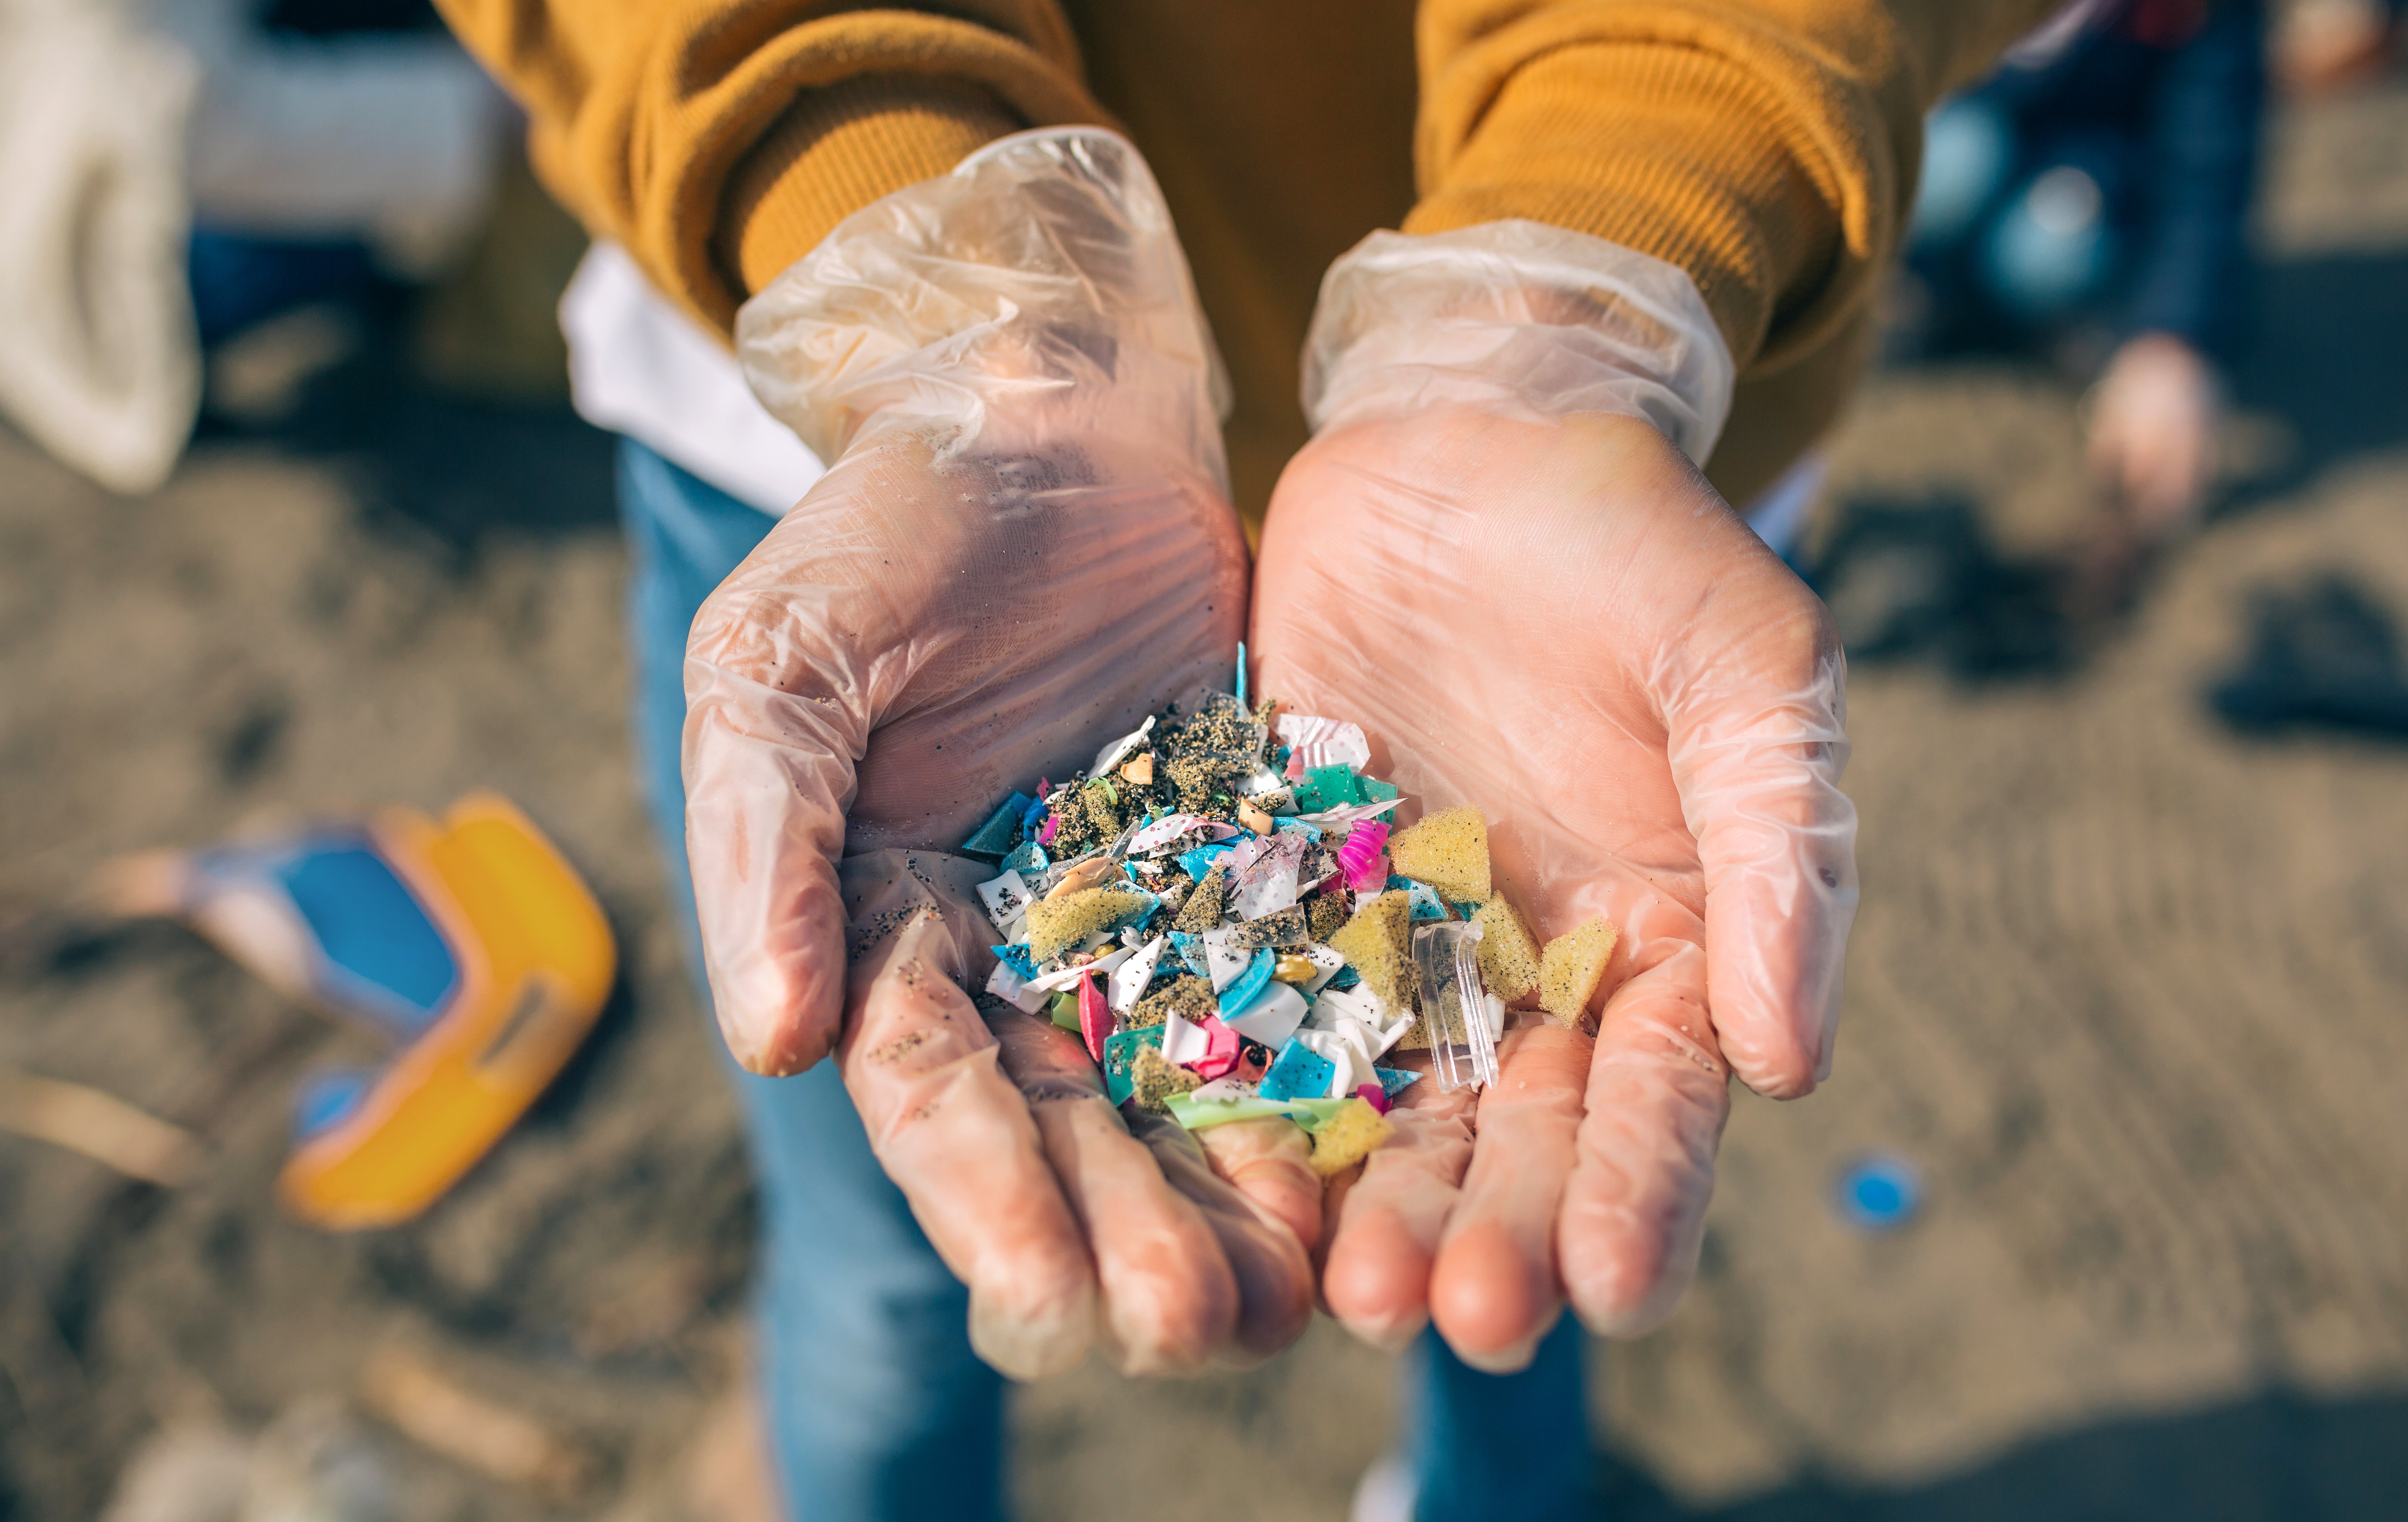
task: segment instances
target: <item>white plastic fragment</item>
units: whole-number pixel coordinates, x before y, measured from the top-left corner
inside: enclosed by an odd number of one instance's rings
[[[1403,795],[1395,798],[1338,805],[1326,810],[1295,816],[1302,822],[1325,826],[1353,823],[1379,816],[1395,809],[1408,800]]]
[[[1230,945],[1233,929],[1223,928],[1204,932],[1203,939],[1210,976],[1215,995],[1224,991],[1244,972],[1254,960],[1254,951]]]
[[[1041,1013],[1050,1000],[1050,995],[1033,989],[1013,971],[1010,965],[999,958],[985,986],[986,992],[1030,1014]]]
[[[1309,1012],[1305,997],[1290,984],[1271,982],[1261,996],[1237,1014],[1221,1016],[1224,1026],[1277,1051],[1296,1032]]]
[[[1164,1025],[1161,1050],[1165,1058],[1175,1064],[1190,1064],[1202,1061],[1209,1055],[1210,1036],[1198,1026],[1187,1021],[1175,1010],[1168,1012]]]
[[[1301,836],[1280,833],[1262,841],[1253,862],[1239,874],[1228,905],[1241,920],[1252,921],[1293,905],[1299,897],[1298,872],[1308,843]]]
[[[1040,992],[1051,993],[1076,986],[1082,976],[1090,971],[1108,975],[1128,961],[1135,954],[1131,948],[1125,948],[1082,964],[1044,972],[1027,982],[1027,987]]]
[[[1122,961],[1112,974],[1109,993],[1109,1001],[1115,1015],[1126,1015],[1142,996],[1168,944],[1168,935],[1157,936]]]
[[[1314,975],[1301,985],[1301,991],[1309,997],[1320,995],[1326,986],[1346,964],[1343,955],[1328,946],[1312,941],[1301,954],[1317,969]]]
[[[1025,916],[1027,906],[1036,900],[1036,894],[1017,870],[1005,870],[996,878],[978,884],[978,889],[991,921],[1006,935],[1008,941],[1016,942],[1025,940]]]
[[[1087,774],[1091,777],[1102,777],[1115,767],[1153,732],[1157,717],[1150,715],[1138,729],[1108,744],[1097,755]]]
[[[1300,772],[1329,765],[1345,764],[1359,771],[1369,764],[1370,754],[1365,731],[1355,724],[1323,717],[1283,712],[1276,719],[1277,737],[1295,753],[1290,766]]]

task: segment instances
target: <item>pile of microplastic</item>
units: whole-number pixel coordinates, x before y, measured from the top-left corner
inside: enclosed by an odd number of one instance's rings
[[[1369,744],[1357,725],[1244,704],[1241,652],[1238,696],[1215,692],[1168,709],[1104,749],[1082,774],[1011,797],[961,849],[1000,863],[1000,874],[978,889],[1004,940],[987,993],[1082,1036],[1114,1101],[1167,1113],[1192,1130],[1253,1117],[1284,1116],[1312,1134],[1315,1169],[1335,1175],[1387,1138],[1392,1099],[1425,1074],[1381,1061],[1393,1050],[1426,1050],[1430,1077],[1442,1091],[1493,1082],[1507,1005],[1534,1003],[1563,1023],[1578,1025],[1615,944],[1614,927],[1595,918],[1540,948],[1522,917],[1492,883],[1485,824],[1475,808],[1449,809],[1394,832],[1386,817],[1404,800],[1392,784],[1364,775]]]

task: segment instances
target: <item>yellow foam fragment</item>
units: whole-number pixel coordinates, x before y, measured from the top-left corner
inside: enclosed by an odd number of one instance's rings
[[[1618,939],[1617,928],[1601,917],[1592,917],[1572,930],[1547,942],[1541,957],[1540,977],[1541,1004],[1554,1019],[1566,1026],[1582,1026],[1588,1001],[1599,984]]]
[[[1125,922],[1143,909],[1147,897],[1134,889],[1100,887],[1029,905],[1026,914],[1029,952],[1033,960],[1040,964],[1053,959],[1083,941],[1090,935]]]
[[[1132,1096],[1142,1109],[1157,1112],[1168,1112],[1167,1100],[1172,1095],[1192,1091],[1202,1082],[1197,1073],[1172,1063],[1163,1055],[1158,1046],[1145,1045],[1139,1048],[1131,1068]]]
[[[1477,952],[1478,965],[1486,989],[1509,1004],[1516,1004],[1540,989],[1542,952],[1514,907],[1502,895],[1489,898],[1473,917],[1484,927]]]
[[[1388,891],[1363,907],[1346,925],[1331,935],[1326,943],[1356,969],[1365,984],[1383,1000],[1400,1012],[1412,1009],[1415,980],[1411,953],[1411,915],[1409,896],[1401,891]]]
[[[1331,1177],[1366,1157],[1395,1132],[1391,1122],[1366,1100],[1357,1097],[1348,1101],[1312,1132],[1312,1149],[1310,1161],[1315,1171],[1325,1177]]]
[[[1484,902],[1491,896],[1492,884],[1485,823],[1477,808],[1464,806],[1433,813],[1391,836],[1386,845],[1394,873],[1428,885],[1452,902]]]

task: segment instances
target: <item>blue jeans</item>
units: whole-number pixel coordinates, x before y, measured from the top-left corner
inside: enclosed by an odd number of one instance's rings
[[[972,1355],[967,1337],[968,1293],[942,1265],[875,1159],[832,1063],[785,1080],[742,1073],[730,1058],[758,1177],[762,1231],[756,1299],[759,1369],[775,1462],[790,1514],[805,1522],[980,1522],[1001,1515],[1002,1381]],[[1498,1379],[1468,1370],[1429,1335],[1412,1351],[1408,1431],[1425,1522],[1540,1521],[1590,1515],[1581,1334],[1567,1317],[1525,1373]],[[699,949],[685,849],[680,740],[684,711],[681,668],[686,634],[703,600],[769,530],[774,521],[630,440],[622,440],[618,488],[633,561],[629,599],[638,759],[692,955]]]

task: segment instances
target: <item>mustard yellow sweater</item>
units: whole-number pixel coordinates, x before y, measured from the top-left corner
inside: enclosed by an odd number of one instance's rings
[[[1516,216],[1564,225],[1668,259],[1693,275],[1742,367],[1732,424],[1709,472],[1734,501],[1751,497],[1830,421],[1859,358],[1872,281],[1895,244],[1916,176],[1922,114],[2061,0],[961,0],[882,7],[854,0],[438,0],[456,32],[528,109],[538,172],[591,230],[624,244],[665,292],[724,332],[738,306],[861,205],[946,170],[984,141],[1029,126],[1104,122],[1132,136],[1165,187],[1239,397],[1228,430],[1235,495],[1252,517],[1302,435],[1296,365],[1320,277],[1332,259],[1376,227],[1426,233]]]

